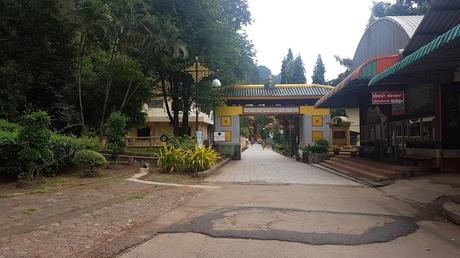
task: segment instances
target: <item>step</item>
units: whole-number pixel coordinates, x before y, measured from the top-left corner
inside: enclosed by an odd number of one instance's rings
[[[389,170],[385,168],[382,168],[378,165],[371,166],[367,164],[362,163],[359,159],[350,159],[338,157],[335,157],[330,159],[344,164],[349,166],[354,167],[361,169],[365,171],[372,171],[372,173],[374,173],[394,179],[398,179],[410,177],[410,173],[406,172],[401,172],[397,171]]]
[[[365,178],[370,179],[377,182],[389,181],[391,179],[388,177],[384,176],[367,171],[359,168],[353,167],[350,166],[336,161],[330,160],[326,160],[326,161],[319,163],[322,165],[337,171],[356,178]]]
[[[368,166],[374,167],[378,166],[380,169],[389,171],[402,172],[412,173],[413,172],[419,172],[422,170],[424,171],[429,168],[423,168],[414,166],[410,166],[393,164],[388,164],[383,162],[373,161],[367,159],[356,157],[358,158],[354,158],[344,157],[346,159],[352,160],[356,160],[363,164],[370,165]]]

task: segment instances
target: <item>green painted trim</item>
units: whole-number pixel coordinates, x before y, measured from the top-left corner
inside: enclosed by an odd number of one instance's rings
[[[446,44],[456,39],[460,38],[460,24],[459,24],[447,32],[441,35],[432,41],[420,48],[416,51],[402,60],[378,75],[371,79],[368,85],[371,86],[388,77],[397,72],[398,72],[411,65],[425,56],[440,48]]]

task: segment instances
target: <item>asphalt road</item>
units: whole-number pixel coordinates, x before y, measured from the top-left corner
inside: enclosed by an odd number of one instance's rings
[[[169,212],[154,223],[160,232],[156,237],[123,253],[120,257],[374,257],[460,257],[460,227],[435,217],[431,218],[421,215],[421,207],[392,197],[376,189],[363,186],[343,178],[337,178],[325,171],[309,170],[310,166],[282,157],[268,150],[254,149],[244,153],[242,162],[254,165],[242,165],[231,163],[225,166],[221,174],[209,179],[209,183],[220,185],[219,189],[203,190],[182,206]],[[277,173],[292,178],[283,182],[274,180],[282,177],[273,173]],[[257,164],[266,164],[261,166],[261,171],[254,173],[254,168],[258,168]],[[281,159],[284,165],[274,164]]]

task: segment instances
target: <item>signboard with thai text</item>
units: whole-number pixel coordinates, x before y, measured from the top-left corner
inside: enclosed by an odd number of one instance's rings
[[[225,142],[226,140],[225,135],[227,134],[224,132],[214,132],[214,141],[217,142]]]
[[[375,105],[400,104],[401,104],[405,102],[405,98],[404,91],[381,91],[379,92],[372,92],[372,104]]]
[[[246,114],[278,114],[282,113],[287,114],[298,114],[299,112],[299,107],[244,107],[243,109],[243,113]]]

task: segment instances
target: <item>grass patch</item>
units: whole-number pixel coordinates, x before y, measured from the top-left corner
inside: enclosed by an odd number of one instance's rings
[[[142,178],[142,180],[159,182],[166,183],[190,184],[198,184],[203,183],[203,182],[205,178],[195,178],[191,177],[191,174],[166,173],[161,173],[159,169],[154,169],[152,167],[150,173]]]
[[[130,195],[129,197],[128,195],[128,200],[140,200],[144,198],[146,196],[140,195]]]
[[[127,147],[126,146],[124,155],[135,156],[155,157],[158,157],[159,152],[159,148],[139,148]]]
[[[27,209],[22,211],[23,213],[29,215],[34,213],[35,212],[39,210],[35,208],[27,208]]]

